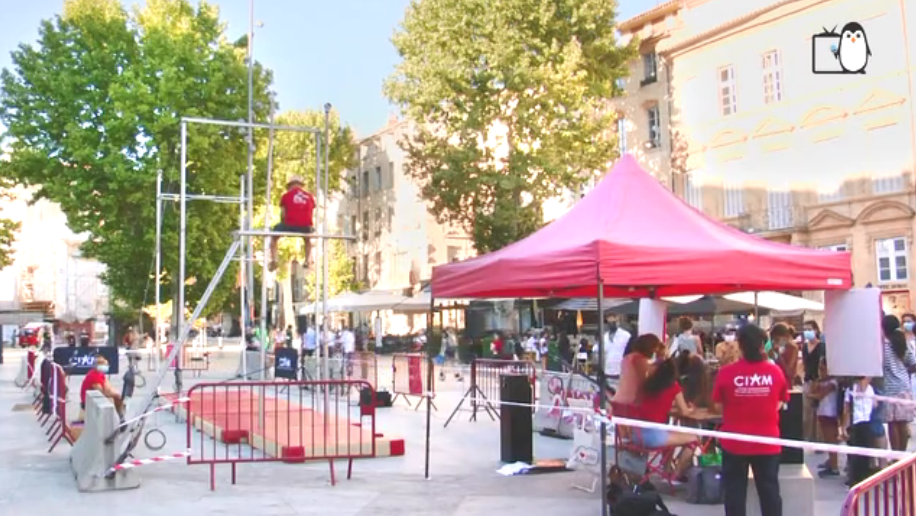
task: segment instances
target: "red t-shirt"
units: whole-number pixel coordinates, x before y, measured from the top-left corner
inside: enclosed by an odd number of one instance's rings
[[[668,422],[673,402],[676,397],[682,390],[678,382],[674,382],[672,385],[654,395],[643,394],[639,407],[639,414],[643,421],[665,424],[669,423]]]
[[[280,203],[281,207],[285,209],[285,215],[284,224],[300,227],[313,227],[313,214],[315,207],[315,201],[312,195],[299,187],[293,187],[282,196]]]
[[[789,401],[788,387],[782,371],[778,366],[767,361],[749,362],[743,358],[734,363],[721,368],[716,378],[712,397],[714,401],[722,404],[723,410],[722,431],[727,432],[778,438],[780,436],[778,403]],[[781,446],[726,440],[722,439],[721,444],[726,451],[738,455],[771,455],[781,453]]]
[[[99,371],[100,370],[92,369],[85,377],[82,383],[80,393],[81,403],[85,404],[87,391],[91,389],[95,385],[105,386],[104,385],[106,381],[106,375]]]

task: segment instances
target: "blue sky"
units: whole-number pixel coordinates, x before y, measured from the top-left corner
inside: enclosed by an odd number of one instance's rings
[[[399,59],[389,40],[410,0],[255,0],[255,19],[265,25],[255,32],[255,57],[275,72],[275,86],[282,109],[320,108],[325,102],[331,102],[360,136],[368,134],[383,126],[393,109],[381,93],[382,83]],[[10,52],[21,42],[34,42],[40,20],[50,18],[62,10],[63,0],[4,0],[0,20],[0,67],[10,66]],[[248,0],[210,0],[220,7],[222,17],[228,24],[228,35],[231,41],[248,31]],[[620,19],[625,19],[657,5],[660,0],[619,0]],[[123,0],[128,6],[139,1]]]

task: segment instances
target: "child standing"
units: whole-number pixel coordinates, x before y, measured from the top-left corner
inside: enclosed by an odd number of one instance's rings
[[[818,425],[822,433],[824,442],[830,444],[837,444],[839,437],[839,426],[838,415],[840,403],[838,397],[839,384],[835,378],[829,377],[826,364],[826,360],[822,358],[819,367],[819,379],[810,386],[808,397],[818,401],[817,414]],[[839,476],[837,453],[832,452],[825,463],[820,466],[819,477],[823,478]]]
[[[858,379],[845,393],[845,413],[849,427],[849,446],[871,448],[874,442],[874,434],[870,424],[874,405],[874,390],[870,383],[870,378],[865,377]],[[871,465],[871,457],[856,455],[849,455],[850,477],[849,482],[852,487],[869,477],[872,472]]]

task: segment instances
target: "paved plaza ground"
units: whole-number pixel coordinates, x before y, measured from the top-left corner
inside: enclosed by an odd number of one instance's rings
[[[69,467],[69,446],[61,445],[50,455],[43,433],[30,410],[15,411],[16,405],[28,404],[32,397],[13,384],[24,351],[6,349],[0,378],[0,512],[7,515],[224,515],[597,515],[600,509],[599,493],[590,494],[572,488],[574,483],[587,483],[591,477],[577,472],[505,477],[495,473],[499,466],[499,424],[484,416],[479,422],[468,422],[469,413],[463,412],[446,428],[442,427],[467,385],[452,378],[437,388],[437,409],[432,415],[431,480],[424,480],[425,406],[418,412],[399,402],[392,408],[378,410],[377,427],[387,437],[406,439],[406,456],[355,461],[353,480],[345,481],[346,463],[338,463],[338,484],[330,487],[327,463],[303,464],[268,463],[239,465],[237,484],[232,486],[228,466],[217,469],[216,491],[210,491],[208,466],[189,466],[180,460],[139,468],[142,486],[134,490],[88,494],[79,493]],[[846,492],[841,479],[816,481],[816,515],[837,515]],[[141,446],[135,454],[138,458],[184,450],[186,425],[177,423],[174,415],[163,413],[156,420],[168,437],[167,447],[153,454]],[[671,511],[680,515],[722,516],[723,506],[698,506],[685,503],[681,489],[675,497],[665,497]],[[535,435],[536,458],[567,458],[573,442]],[[228,349],[215,357],[214,371],[197,380],[213,379],[233,371],[239,354]],[[380,361],[380,387],[390,386],[390,362]],[[71,378],[71,400],[77,400],[79,378]],[[822,457],[811,454],[807,463],[813,467]]]

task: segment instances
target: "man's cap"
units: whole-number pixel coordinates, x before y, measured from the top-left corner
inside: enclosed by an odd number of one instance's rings
[[[300,186],[304,185],[302,178],[298,176],[293,176],[287,181],[286,186],[288,187],[294,184],[299,184]]]

